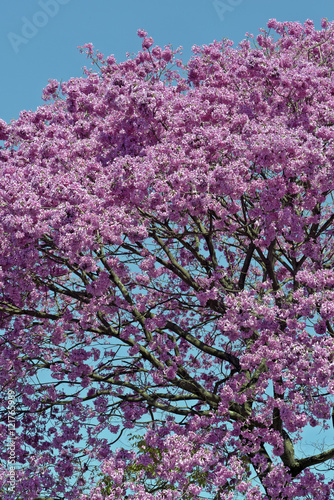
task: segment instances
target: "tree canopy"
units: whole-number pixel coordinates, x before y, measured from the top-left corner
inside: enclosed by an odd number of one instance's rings
[[[315,433],[331,426],[334,389],[334,223],[333,200],[334,176],[334,25],[323,18],[319,32],[309,20],[304,23],[270,21],[255,39],[251,34],[235,48],[229,39],[194,48],[190,61],[184,65],[171,45],[161,48],[141,29],[142,51],[120,63],[93,50],[91,43],[81,48],[94,63],[81,77],[64,82],[50,81],[44,91],[45,104],[8,124],[0,120],[0,314],[1,448],[0,485],[3,499],[121,499],[127,494],[134,500],[217,499],[334,499],[333,444],[306,446],[304,437],[311,427]],[[10,481],[9,415],[15,415],[15,494]],[[133,449],[114,448],[124,429],[137,435]]]

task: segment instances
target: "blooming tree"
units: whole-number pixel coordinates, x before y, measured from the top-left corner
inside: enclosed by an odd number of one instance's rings
[[[333,444],[304,448],[307,428],[329,429],[334,396],[334,243],[333,239],[334,139],[334,23],[323,20],[320,32],[308,21],[303,24],[271,20],[255,41],[251,35],[236,48],[227,40],[193,48],[193,56],[185,66],[170,47],[160,48],[141,29],[142,51],[121,63],[94,52],[90,43],[83,48],[98,68],[62,84],[51,80],[43,93],[46,103],[34,112],[22,112],[17,122],[0,122],[1,158],[0,193],[0,355],[2,400],[0,484],[3,498],[118,499],[128,495],[134,500],[215,498],[280,499],[333,499]],[[8,391],[15,394],[15,494],[11,487],[8,460]],[[124,430],[141,433],[137,445],[128,450],[113,446]],[[99,463],[92,484],[86,474]]]

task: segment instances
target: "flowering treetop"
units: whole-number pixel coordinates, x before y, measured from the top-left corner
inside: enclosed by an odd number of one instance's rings
[[[91,486],[90,499],[120,499],[127,493],[135,500],[202,498],[233,499],[236,492],[248,499],[333,498],[333,480],[316,469],[333,468],[334,447],[300,451],[306,426],[329,428],[334,394],[334,285],[333,202],[334,174],[334,24],[323,20],[321,31],[316,31],[311,20],[302,24],[272,20],[254,41],[251,36],[235,49],[228,40],[193,49],[193,57],[183,66],[170,47],[158,48],[142,29],[142,52],[122,63],[94,52],[90,43],[83,48],[99,69],[61,84],[51,80],[44,91],[45,104],[33,112],[22,112],[18,120],[9,124],[0,120],[1,160],[0,191],[0,375],[3,399],[1,432],[3,446],[7,435],[6,388],[15,391],[17,403],[17,497],[33,499],[45,495],[60,499],[88,498],[85,473],[93,459],[101,463],[102,479]],[[137,451],[112,448],[123,430],[145,428]],[[8,485],[8,468],[3,461],[0,478],[4,499],[12,498]],[[115,435],[107,441],[105,431]]]

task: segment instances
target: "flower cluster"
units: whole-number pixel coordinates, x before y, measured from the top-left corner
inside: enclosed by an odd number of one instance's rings
[[[112,55],[106,58],[87,43],[82,49],[95,66],[82,77],[60,83],[51,79],[44,92],[45,104],[34,111],[24,111],[10,125],[0,120],[0,373],[2,392],[16,391],[16,458],[21,470],[16,477],[17,498],[52,497],[70,499],[116,500],[130,494],[133,500],[199,499],[204,498],[231,500],[239,493],[249,500],[314,498],[318,500],[333,500],[334,485],[328,474],[320,475],[314,467],[333,470],[334,448],[303,447],[307,426],[326,430],[331,420],[334,391],[334,224],[333,201],[334,179],[334,24],[324,20],[318,32],[309,20],[302,24],[269,20],[268,27],[276,36],[262,30],[253,47],[247,38],[236,49],[228,39],[195,48],[187,66],[175,60],[178,50],[157,47],[145,31],[138,30],[143,50],[118,64]],[[6,425],[1,425],[0,487],[4,500],[9,500],[6,437]],[[113,443],[132,428],[141,433],[133,450],[113,449]],[[0,400],[1,422],[7,422],[7,400]]]

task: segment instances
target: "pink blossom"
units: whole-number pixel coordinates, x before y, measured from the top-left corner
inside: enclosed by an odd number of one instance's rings
[[[106,58],[89,43],[80,49],[99,70],[85,69],[84,76],[61,83],[50,80],[42,96],[48,102],[34,111],[22,111],[18,119],[8,124],[0,120],[0,309],[1,448],[0,488],[5,500],[13,498],[8,486],[12,472],[8,465],[15,450],[17,498],[111,499],[160,500],[183,498],[232,500],[238,493],[249,500],[310,498],[332,500],[334,488],[330,475],[316,470],[331,471],[334,452],[329,442],[319,449],[315,439],[304,439],[309,426],[317,433],[332,428],[334,384],[334,250],[333,233],[334,145],[333,24],[324,19],[318,32],[310,19],[303,23],[268,21],[273,36],[261,29],[255,47],[246,39],[235,49],[229,39],[195,47],[187,65],[178,58],[181,50],[156,46],[144,30],[138,30],[143,49],[117,64],[113,55]],[[131,449],[114,448],[114,443],[130,437]]]

